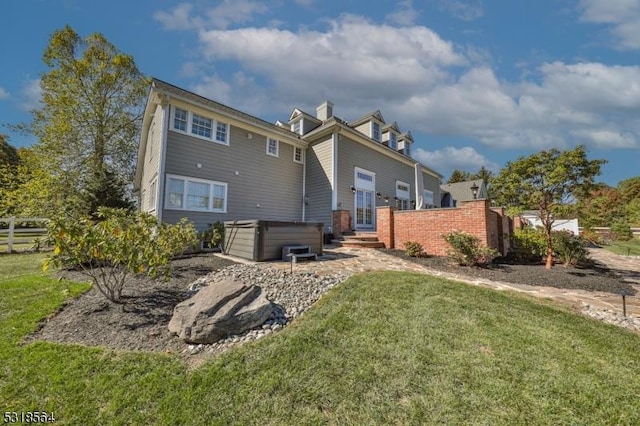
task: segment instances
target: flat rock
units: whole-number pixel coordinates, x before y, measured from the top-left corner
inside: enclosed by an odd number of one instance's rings
[[[273,306],[259,286],[249,285],[234,279],[225,279],[206,286],[190,298],[176,305],[173,316],[169,324],[169,331],[175,334],[181,339],[189,343],[206,344],[215,342],[230,335],[238,334],[263,324],[270,316],[273,310]]]

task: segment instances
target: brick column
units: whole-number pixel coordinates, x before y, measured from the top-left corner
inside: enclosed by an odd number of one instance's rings
[[[350,212],[347,210],[333,210],[333,234],[334,238],[340,238],[344,233],[352,231],[352,226]]]
[[[384,243],[386,248],[390,249],[394,248],[394,208],[387,206],[376,207],[376,232],[378,240]]]

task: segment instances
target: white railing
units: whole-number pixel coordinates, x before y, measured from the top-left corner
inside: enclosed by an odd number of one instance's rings
[[[15,244],[34,244],[37,238],[41,238],[46,236],[47,229],[43,227],[40,228],[26,227],[20,225],[31,223],[40,224],[49,222],[49,219],[43,218],[25,218],[11,217],[9,218],[0,218],[0,247],[6,245],[8,254],[12,253]],[[3,225],[8,223],[8,228],[5,228]]]

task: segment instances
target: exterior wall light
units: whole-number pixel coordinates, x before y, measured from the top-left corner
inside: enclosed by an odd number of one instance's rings
[[[470,189],[471,189],[473,196],[474,201],[476,199],[477,199],[478,192],[479,188],[476,184],[475,182],[474,182]]]
[[[356,188],[354,186],[350,186],[350,189],[353,194],[357,193],[356,192]]]

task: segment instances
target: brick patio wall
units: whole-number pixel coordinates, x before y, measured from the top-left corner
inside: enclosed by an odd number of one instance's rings
[[[333,234],[334,238],[340,238],[344,233],[352,232],[352,223],[350,213],[348,210],[333,210]]]
[[[386,248],[405,249],[404,242],[411,241],[420,243],[427,253],[433,255],[445,255],[449,247],[441,235],[453,230],[463,231],[479,238],[482,244],[489,245],[505,254],[509,247],[505,242],[505,230],[509,233],[508,218],[502,209],[490,209],[488,199],[461,202],[459,207],[417,210],[396,211],[393,207],[377,207],[377,235],[379,240],[385,243]]]

